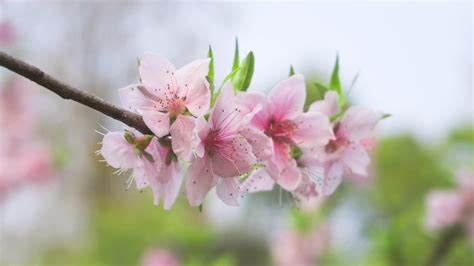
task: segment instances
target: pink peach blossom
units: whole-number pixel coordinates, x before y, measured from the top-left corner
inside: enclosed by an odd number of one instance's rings
[[[313,155],[320,160],[324,168],[324,185],[322,191],[324,195],[329,195],[333,193],[342,180],[343,175],[349,175],[354,176],[355,181],[358,177],[368,177],[367,169],[370,162],[368,151],[372,149],[374,144],[373,133],[374,127],[383,116],[381,112],[358,106],[353,106],[344,112],[342,118],[334,122],[333,129],[336,138],[332,140],[323,148],[313,149]],[[337,108],[328,108],[328,106],[334,106],[338,100],[337,93],[330,91],[326,93],[324,100],[313,103],[309,109],[312,112],[318,112],[330,116],[336,115],[339,111]]]
[[[301,232],[289,229],[284,231],[279,234],[273,243],[271,251],[274,264],[278,266],[290,266],[288,265],[306,266],[315,265],[329,244],[329,237],[327,227],[325,224],[321,224],[312,229],[308,232]]]
[[[180,264],[179,260],[176,257],[171,251],[165,249],[159,248],[155,248],[146,252],[142,260],[142,266],[179,266]]]
[[[171,133],[173,150],[182,160],[187,161],[191,160],[192,154],[191,148],[192,134],[195,123],[195,117],[199,117],[204,115],[208,112],[210,105],[210,95],[209,84],[206,79],[208,72],[210,59],[197,60],[185,66],[178,70],[164,57],[158,54],[146,53],[140,63],[139,68],[142,84],[134,85],[129,86],[120,90],[120,97],[125,108],[139,113],[143,115],[144,122],[157,137],[163,137]]]
[[[221,200],[230,205],[238,205],[237,200],[239,196],[239,176],[249,172],[257,160],[255,156],[252,152],[252,147],[245,138],[241,135],[241,131],[246,125],[258,110],[259,106],[253,109],[249,109],[236,103],[236,98],[233,93],[233,89],[228,82],[220,94],[212,111],[207,122],[203,117],[198,118],[196,123],[194,147],[197,157],[192,160],[187,175],[186,187],[189,203],[193,206],[197,206],[201,204],[205,196],[212,187],[217,184],[217,194]]]
[[[139,141],[145,141],[146,136],[135,130],[128,129],[125,133],[121,132],[110,132],[104,135],[101,148],[100,153],[109,165],[122,171],[133,169],[132,177],[136,184],[137,189],[141,190],[148,186],[150,182],[158,176],[162,161],[160,155],[157,150],[157,146],[152,144],[156,141],[155,137],[145,149],[141,150],[136,147],[136,143]],[[125,134],[130,134],[134,140],[133,144],[126,140]]]
[[[426,202],[426,206],[427,210],[425,223],[428,230],[438,230],[455,225],[464,225],[470,237],[472,243],[474,246],[474,176],[467,172],[459,172],[457,175],[458,187],[453,189],[445,190],[434,190],[427,195]]]
[[[319,147],[327,144],[329,140],[333,138],[328,117],[320,113],[312,112],[304,113],[303,109],[306,96],[305,82],[302,75],[295,75],[278,84],[272,89],[267,98],[260,94],[254,93],[248,93],[242,97],[241,101],[248,107],[256,106],[258,104],[262,105],[262,110],[256,114],[252,121],[252,125],[264,133],[267,142],[269,142],[272,148],[272,156],[264,159],[265,168],[268,173],[280,186],[289,191],[296,190],[302,179],[302,174],[295,159],[291,153],[294,148],[302,149]]]

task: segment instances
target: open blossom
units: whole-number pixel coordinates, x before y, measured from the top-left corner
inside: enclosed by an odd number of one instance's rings
[[[179,260],[176,257],[171,251],[165,249],[159,248],[155,248],[146,252],[143,258],[142,259],[142,266],[179,266],[180,264]]]
[[[175,158],[168,159],[169,147],[168,149],[161,147],[155,137],[144,135],[135,130],[128,130],[124,133],[120,132],[110,132],[104,135],[100,152],[108,164],[113,167],[119,169],[120,172],[133,169],[131,178],[136,182],[137,189],[141,190],[149,186],[152,188],[155,204],[159,203],[160,198],[164,198],[164,205],[165,209],[170,209],[178,194],[182,178]],[[164,155],[166,159],[163,161]]]
[[[317,265],[317,261],[321,256],[329,244],[329,237],[327,227],[325,224],[321,224],[312,229],[310,232],[301,232],[294,230],[285,230],[279,234],[273,243],[271,252],[274,264],[278,266],[287,266],[291,265],[300,266],[306,266]]]
[[[163,137],[171,133],[173,150],[181,160],[188,161],[191,159],[192,155],[191,145],[193,129],[195,125],[195,117],[199,117],[204,115],[209,111],[210,103],[210,95],[209,84],[205,78],[208,73],[210,59],[197,60],[177,70],[166,58],[158,54],[146,53],[140,63],[139,71],[140,73],[142,84],[134,85],[129,86],[120,90],[120,97],[125,108],[129,110],[137,112],[143,115],[144,122],[157,137]]]
[[[221,92],[214,107],[211,112],[208,121],[201,117],[197,119],[194,145],[197,156],[191,162],[187,175],[186,187],[189,203],[193,206],[197,206],[201,204],[203,199],[210,189],[217,183],[217,194],[221,200],[230,205],[238,205],[237,200],[239,196],[239,176],[249,172],[257,160],[252,151],[252,147],[246,139],[241,135],[241,131],[247,124],[258,109],[249,109],[243,106],[237,104],[232,87],[228,83]]]
[[[355,179],[368,176],[367,169],[370,162],[368,151],[372,149],[374,145],[373,131],[375,126],[384,115],[380,112],[358,106],[353,106],[344,112],[343,117],[333,122],[333,129],[335,136],[323,149],[315,149],[313,155],[321,161],[324,173],[324,185],[322,189],[324,195],[329,195],[333,193],[340,183],[344,175],[351,176]],[[333,90],[326,93],[324,100],[315,102],[310,106],[309,110],[313,112],[318,112],[326,115],[330,117],[339,113],[338,98],[337,94]]]
[[[437,230],[459,224],[464,224],[473,244],[474,244],[474,175],[463,172],[458,174],[457,178],[458,184],[458,188],[449,190],[436,190],[429,193],[426,199],[427,208],[426,221],[426,227],[430,230]]]
[[[302,172],[298,165],[296,158],[292,154],[294,150],[324,146],[329,140],[333,138],[328,117],[320,113],[312,112],[305,113],[303,111],[306,95],[305,82],[302,75],[295,75],[277,84],[270,92],[268,98],[260,94],[254,93],[247,93],[242,101],[247,107],[252,107],[258,104],[262,105],[262,110],[256,114],[252,121],[252,125],[263,133],[273,149],[273,155],[265,160],[265,168],[268,173],[280,186],[289,191],[296,190],[302,179]]]

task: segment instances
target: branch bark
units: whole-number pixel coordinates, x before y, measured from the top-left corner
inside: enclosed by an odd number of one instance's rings
[[[447,255],[450,249],[457,239],[463,235],[463,231],[461,226],[454,226],[446,230],[441,237],[438,242],[436,242],[432,251],[426,263],[427,266],[435,266],[440,265],[445,256]]]
[[[101,98],[90,93],[73,87],[58,80],[50,75],[46,74],[40,69],[16,58],[0,50],[0,65],[38,84],[55,93],[65,100],[72,100],[82,104],[102,113],[105,115],[120,121],[129,126],[132,127],[145,134],[153,134],[145,124],[141,116],[135,113],[126,110],[107,102]]]

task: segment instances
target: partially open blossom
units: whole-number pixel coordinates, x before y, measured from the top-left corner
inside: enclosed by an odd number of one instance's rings
[[[321,224],[312,229],[308,232],[301,232],[289,229],[284,231],[279,234],[273,243],[271,251],[273,261],[276,266],[290,266],[288,265],[307,266],[318,265],[318,260],[321,256],[329,244],[329,237],[327,227],[325,224]]]
[[[238,205],[237,200],[239,196],[239,176],[249,172],[257,160],[255,156],[252,152],[252,147],[245,138],[241,135],[241,131],[247,124],[258,109],[250,109],[237,104],[232,87],[228,83],[221,92],[211,113],[208,121],[201,117],[197,119],[197,125],[195,131],[195,149],[197,157],[192,160],[187,175],[186,187],[189,203],[193,206],[197,206],[201,204],[205,196],[212,187],[217,183],[217,195],[226,203],[230,205]]]
[[[120,90],[120,97],[125,108],[129,110],[137,112],[143,115],[144,122],[157,137],[163,137],[171,133],[173,150],[182,160],[189,161],[192,156],[192,150],[190,149],[193,129],[195,125],[195,121],[194,117],[199,117],[204,115],[208,112],[210,105],[210,95],[209,84],[205,77],[208,73],[210,59],[197,60],[177,70],[166,58],[158,54],[146,53],[141,61],[139,68],[142,84],[134,85],[129,86]]]
[[[164,209],[169,210],[175,202],[180,190],[181,185],[183,180],[183,174],[179,163],[177,159],[170,146],[164,147],[157,143],[153,143],[156,145],[162,161],[161,166],[156,179],[153,179],[153,182],[150,183],[154,196],[154,201],[155,205],[159,205],[160,198],[162,198],[164,202]]]
[[[465,172],[460,172],[457,176],[458,188],[443,190],[435,190],[429,193],[426,199],[427,210],[426,219],[426,227],[430,230],[437,230],[455,225],[464,225],[471,238],[472,243],[474,244],[474,177],[472,174]]]
[[[340,183],[344,175],[348,176],[352,174],[355,178],[368,176],[367,169],[370,162],[370,158],[368,154],[368,150],[373,149],[373,131],[375,126],[384,115],[380,112],[358,106],[353,106],[344,112],[342,118],[336,120],[333,124],[333,130],[336,137],[321,149],[313,149],[313,154],[322,164],[324,168],[324,185],[322,189],[324,195],[329,195],[333,193]],[[339,108],[334,107],[338,101],[337,93],[330,91],[326,93],[324,100],[313,103],[309,109],[312,112],[318,112],[330,116],[334,116],[339,112]]]
[[[157,150],[157,146],[155,145],[156,139],[151,136],[146,136],[135,130],[127,130],[124,132],[110,132],[104,135],[101,148],[100,153],[109,165],[122,171],[133,169],[132,177],[135,182],[138,189],[142,189],[148,186],[152,179],[157,178],[162,163],[160,155]]]
[[[252,125],[265,134],[268,142],[270,142],[273,149],[273,155],[264,162],[268,173],[280,186],[289,191],[296,190],[302,179],[302,175],[293,152],[300,149],[321,147],[328,143],[329,140],[333,138],[328,117],[322,114],[314,112],[303,113],[303,111],[306,95],[305,81],[302,75],[295,75],[278,84],[272,89],[267,98],[260,94],[254,93],[247,93],[241,101],[248,107],[252,107],[258,104],[262,105],[262,110],[256,114],[252,121]]]
[[[179,261],[174,254],[170,251],[165,249],[159,248],[155,248],[146,252],[143,258],[142,259],[142,266],[177,266],[181,265]]]

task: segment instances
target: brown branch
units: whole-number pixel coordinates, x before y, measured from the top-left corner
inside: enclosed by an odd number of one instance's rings
[[[440,265],[445,256],[447,255],[450,249],[457,239],[463,235],[463,231],[461,226],[454,226],[444,231],[440,239],[436,242],[430,255],[426,263],[427,266],[435,266]]]
[[[102,113],[140,131],[145,134],[152,134],[152,133],[143,121],[142,117],[139,115],[116,106],[90,93],[73,87],[60,81],[44,72],[38,68],[13,57],[4,52],[0,51],[0,65],[46,88],[60,96],[62,98],[68,100],[72,100],[82,104]]]

